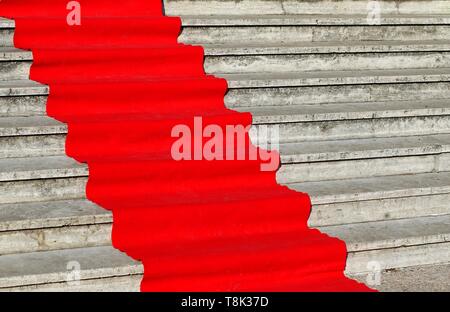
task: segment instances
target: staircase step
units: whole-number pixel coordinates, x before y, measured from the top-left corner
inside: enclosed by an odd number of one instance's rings
[[[109,223],[112,223],[112,213],[85,199],[74,199],[72,200],[46,201],[23,203],[4,204],[0,205],[0,232],[49,228]]]
[[[61,178],[87,176],[88,172],[87,166],[76,161],[66,156],[47,156],[45,157],[15,158],[0,159],[0,182],[7,181],[31,180],[40,179]]]
[[[317,54],[264,55],[210,56],[205,57],[205,70],[211,74],[238,74],[271,73],[310,72],[363,70],[404,69],[417,69],[450,68],[450,52],[425,52],[377,53],[359,53]]]
[[[32,62],[32,53],[27,51],[19,50],[14,48],[8,47],[0,47],[0,81],[17,80],[22,79],[26,79],[29,77],[29,73]]]
[[[283,73],[267,73],[239,74],[222,74],[218,76],[227,79],[230,88],[258,88],[279,87],[323,85],[365,84],[408,83],[435,82],[448,82],[450,79],[450,68],[440,68],[438,69],[414,69],[392,70],[345,71],[331,71],[311,72],[301,73],[297,72]]]
[[[373,176],[382,176],[450,171],[450,134],[413,136],[325,141],[280,144],[281,160],[283,165],[277,173],[277,178],[279,182],[284,184],[288,183],[321,181],[362,178]]]
[[[15,27],[15,23],[14,20],[3,18],[0,17],[0,28],[13,28]]]
[[[0,47],[0,62],[21,61],[29,61],[33,60],[33,55],[31,51],[27,51],[11,47]]]
[[[37,288],[54,287],[60,290],[65,290],[82,286],[86,281],[102,280],[104,290],[108,290],[108,283],[110,279],[125,277],[131,278],[130,282],[137,282],[132,277],[143,273],[142,266],[117,250],[109,246],[102,247],[93,247],[52,251],[8,255],[0,256],[0,290],[20,290],[20,288],[25,286]],[[80,286],[75,279],[78,275],[80,279]],[[84,289],[89,291],[89,285]]]
[[[308,104],[351,103],[355,102],[359,103],[386,102],[397,101],[415,101],[450,98],[450,82],[426,82],[424,83],[410,83],[400,84],[396,83],[386,84],[367,84],[345,85],[293,87],[274,87],[258,88],[230,89],[225,98],[227,106],[231,108],[246,107],[303,105]]]
[[[427,52],[450,51],[450,40],[421,40],[419,41],[357,41],[335,42],[300,42],[291,44],[287,43],[277,44],[272,43],[248,44],[243,44],[227,45],[223,44],[211,45],[203,45],[206,56],[235,56],[258,55],[287,55],[304,54],[359,53],[418,52]]]
[[[0,204],[5,204],[23,202],[46,201],[76,199],[85,198],[85,194],[87,179],[87,177],[67,177],[63,178],[43,179],[2,182],[0,182]]]
[[[309,16],[301,15],[253,15],[234,17],[230,15],[212,16],[207,17],[199,16],[183,16],[183,30],[180,36],[180,42],[191,44],[226,44],[274,42],[279,43],[342,41],[371,41],[394,40],[421,40],[425,38],[429,40],[447,40],[450,32],[450,10],[446,15],[430,16],[420,16],[409,15],[404,18],[398,15],[390,16],[386,15],[380,19],[380,24],[375,27],[367,20],[367,16],[340,15],[336,16],[324,15]]]
[[[442,215],[440,216],[423,217],[400,220],[394,220],[342,225],[337,226],[321,227],[320,230],[332,236],[338,237],[346,241],[349,253],[346,272],[350,274],[370,272],[371,266],[374,262],[379,264],[382,270],[419,265],[441,264],[450,262],[450,215]]]
[[[377,281],[374,274],[353,275],[352,277],[363,283],[367,283],[369,280],[371,287],[383,292],[450,292],[450,280],[447,275],[450,271],[450,264],[444,264],[442,265],[435,265],[417,266],[390,270],[379,275],[380,279]]]
[[[63,134],[67,133],[67,128],[66,124],[60,122],[52,118],[45,116],[30,116],[28,117],[8,117],[0,118],[0,137],[22,136],[29,135]]]
[[[86,164],[81,164],[66,156],[47,156],[43,157],[15,158],[0,159],[0,204],[14,203],[18,202],[45,201],[84,198],[85,194],[85,188],[88,172]]]
[[[279,26],[292,25],[305,26],[368,26],[367,9],[363,14],[291,14],[284,12],[281,14],[241,14],[237,15],[227,14],[212,15],[180,14],[184,26]],[[382,14],[378,25],[445,25],[450,24],[450,5],[449,10],[440,14]]]
[[[16,80],[0,81],[0,97],[17,96],[43,95],[48,95],[49,87],[33,81],[31,80],[26,79],[22,80]]]
[[[308,182],[288,184],[289,188],[310,194],[313,205],[311,216],[309,220],[310,226],[319,226],[366,222],[436,215],[450,214],[450,208],[448,204],[450,199],[450,172],[440,172],[409,175],[400,175],[329,181]]]
[[[0,47],[13,47],[14,45],[14,22],[8,20],[2,19],[2,21],[0,21]]]
[[[72,200],[7,204],[0,205],[0,255],[74,248],[102,246],[110,244],[112,219],[111,213],[84,199]]]
[[[44,116],[29,116],[27,117],[0,117],[0,143],[2,146],[0,153],[0,158],[30,157],[65,155],[65,141],[67,130],[66,124],[61,123],[51,118]]]
[[[309,142],[285,143],[280,145],[281,160],[283,164],[304,163],[330,161],[363,159],[369,161],[373,158],[379,158],[409,156],[438,154],[450,152],[450,134],[442,134],[440,135],[415,136],[376,138]]]
[[[333,103],[327,104],[305,105],[273,106],[241,107],[235,109],[242,112],[251,112],[253,117],[253,124],[273,124],[299,122],[329,121],[363,119],[389,118],[412,117],[427,116],[450,115],[450,99],[433,99],[429,100],[420,100],[402,101],[380,102]]]
[[[348,12],[358,13],[367,16],[367,0],[319,0],[315,1],[287,0],[282,1],[276,0],[242,0],[238,1],[232,0],[164,0],[166,14],[179,16],[184,14],[223,15],[225,14],[231,17],[234,15],[287,14],[348,14]],[[410,14],[414,13],[423,14],[441,14],[446,12],[450,12],[450,6],[447,0],[438,0],[428,1],[414,0],[397,2],[386,0],[380,0],[382,16],[389,14]]]

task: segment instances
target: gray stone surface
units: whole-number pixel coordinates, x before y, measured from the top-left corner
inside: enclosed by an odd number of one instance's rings
[[[396,41],[384,41],[358,41],[336,42],[300,42],[291,44],[287,43],[278,44],[269,42],[268,43],[248,44],[216,44],[202,45],[205,51],[205,56],[224,56],[228,55],[235,56],[239,55],[243,56],[248,55],[280,55],[303,54],[351,53],[390,52],[403,52],[450,51],[450,40],[444,40]]]
[[[46,284],[66,282],[75,268],[75,264],[79,264],[79,275],[82,280],[86,280],[134,275],[138,274],[142,274],[142,268],[140,264],[132,260],[122,253],[109,246],[103,247],[93,247],[30,253],[0,256],[0,289],[10,288],[20,286]]]
[[[9,96],[14,96],[35,95],[47,95],[49,90],[48,86],[46,86],[30,80],[9,80],[7,81],[0,81],[0,97]]]
[[[24,203],[0,204],[0,232],[58,227],[97,224],[112,223],[112,213],[85,199],[74,199],[72,200],[43,201]]]
[[[363,0],[323,0],[313,1],[291,0],[242,0],[238,1],[234,0],[164,0],[166,13],[170,15],[196,14],[209,15],[236,15],[253,14],[257,15],[264,14],[347,14],[350,12],[363,14],[367,14],[367,1]],[[436,0],[430,1],[416,0],[402,1],[380,0],[383,15],[390,14],[444,14],[450,12],[450,4],[445,0]]]
[[[32,180],[41,179],[61,178],[70,177],[83,177],[88,175],[88,170],[87,165],[78,162],[66,156],[46,156],[45,157],[13,158],[0,159],[0,182],[7,181]]]
[[[441,265],[420,266],[397,269],[393,269],[382,273],[380,277],[379,283],[374,280],[373,275],[363,275],[351,276],[354,278],[364,283],[371,285],[371,287],[384,292],[450,292],[450,264],[445,264]]]

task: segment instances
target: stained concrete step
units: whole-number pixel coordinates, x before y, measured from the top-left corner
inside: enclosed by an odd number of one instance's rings
[[[29,77],[29,73],[32,62],[32,53],[8,47],[0,47],[0,81],[26,79]]]
[[[397,219],[437,215],[450,214],[450,208],[448,204],[450,199],[450,172],[442,172],[440,173],[431,173],[374,177],[354,179],[296,183],[288,184],[289,187],[297,191],[310,194],[313,205],[311,216],[309,220],[310,227],[365,222]]]
[[[350,274],[370,272],[375,262],[383,270],[404,267],[421,265],[442,264],[450,262],[450,215],[437,216],[423,217],[398,220],[381,221],[356,224],[349,224],[337,226],[321,227],[320,230],[330,235],[343,239],[347,244],[349,254],[348,256],[346,272]]]
[[[450,292],[450,280],[448,277],[450,270],[450,264],[443,264],[441,265],[430,265],[410,267],[390,270],[382,273],[378,275],[377,273],[353,275],[351,277],[356,279],[363,283],[368,283],[371,287],[383,292]]]
[[[400,84],[396,83],[384,84],[330,85],[332,86],[281,87],[277,87],[230,89],[225,98],[226,104],[229,108],[247,107],[280,106],[313,104],[348,103],[366,103],[379,102],[402,101],[414,101],[450,98],[450,82],[425,82],[423,83],[412,83]]]
[[[330,15],[354,13],[362,14],[363,17],[367,16],[368,4],[366,0],[320,0],[316,1],[286,0],[282,1],[276,0],[242,0],[238,1],[232,0],[164,0],[166,14],[173,15],[195,15],[199,14],[206,15],[227,15],[231,17],[234,15],[242,15],[246,14],[250,15],[273,14],[330,14]],[[445,0],[422,1],[418,0],[402,1],[398,2],[386,0],[380,0],[381,10],[382,16],[389,14],[437,14],[450,13],[450,4]]]
[[[23,80],[0,81],[0,117],[30,116],[37,115],[46,115],[46,105],[49,88],[46,86],[27,79]]]
[[[307,72],[366,70],[399,69],[412,69],[419,68],[423,69],[442,68],[446,68],[450,67],[450,52],[422,52],[380,53],[365,53],[319,54],[260,55],[218,56],[209,56],[205,58],[205,70],[211,74],[236,74],[271,73]]]
[[[204,51],[206,56],[235,56],[258,55],[284,55],[307,54],[323,54],[360,53],[366,53],[421,52],[429,52],[450,51],[450,40],[421,40],[419,41],[367,41],[323,42],[307,42],[276,44],[269,42],[257,44],[249,44],[245,43],[233,44],[215,44],[203,45]]]
[[[20,253],[75,248],[110,245],[111,235],[112,216],[110,212],[101,208],[85,199],[76,199],[74,200],[65,200],[42,202],[4,204],[0,205],[0,255]]]
[[[65,151],[65,140],[67,129],[66,125],[46,116],[30,116],[26,117],[0,117],[0,143],[2,147],[0,154],[0,159],[4,158],[44,156],[64,155]]]
[[[261,43],[265,42],[280,43],[342,41],[372,41],[395,40],[421,40],[425,38],[429,40],[447,40],[450,32],[450,25],[449,21],[450,11],[445,16],[441,15],[436,17],[431,15],[415,17],[411,15],[404,19],[400,16],[384,17],[380,25],[371,25],[366,16],[340,15],[336,16],[324,15],[310,16],[298,15],[253,15],[233,17],[229,15],[202,17],[204,16],[193,16],[183,17],[183,30],[180,36],[180,42],[191,44],[235,44],[244,42],[249,43]]]
[[[15,22],[11,20],[2,18],[0,18],[0,47],[13,47],[14,45],[13,40],[14,36],[14,32]]]
[[[19,202],[45,201],[81,198],[85,197],[85,188],[88,172],[87,166],[79,163],[66,156],[47,156],[43,157],[15,158],[0,159],[0,204],[14,203]]]
[[[299,72],[273,73],[232,74],[222,74],[218,76],[227,79],[230,88],[263,88],[274,87],[305,86],[360,84],[414,83],[431,82],[448,82],[450,79],[450,68],[440,68],[438,69],[421,69],[385,70],[349,71],[331,71],[309,72],[303,73]]]
[[[88,175],[88,171],[87,166],[76,161],[66,156],[47,156],[45,157],[13,158],[0,159],[0,182],[11,181],[46,179],[73,177],[82,177]]]
[[[51,228],[95,224],[112,223],[112,213],[85,199],[74,199],[72,200],[46,201],[23,203],[4,204],[0,205],[0,232],[12,231]]]
[[[109,290],[109,283],[113,282],[111,290],[118,289],[114,282],[119,280],[121,285],[133,290],[138,290],[137,275],[141,275],[143,271],[142,266],[125,255],[109,246],[95,247],[19,254],[0,256],[0,290],[4,291],[49,289],[56,288],[60,291],[74,289],[88,291],[94,286],[98,287],[98,281],[102,283],[104,292]]]
[[[305,163],[331,161],[365,159],[368,161],[373,158],[379,158],[396,157],[416,155],[425,155],[446,153],[450,153],[450,134],[435,134],[437,135],[390,137],[380,138],[357,139],[308,142],[297,142],[280,144],[280,148],[281,160],[283,164]]]
[[[445,154],[410,156],[386,158],[377,158],[369,160],[363,159],[348,161],[332,161],[283,165],[281,169],[277,172],[277,180],[281,183],[309,182],[320,181],[355,179],[359,178],[398,175],[414,174],[450,171],[450,153],[443,153]]]
[[[0,81],[0,100],[2,97],[23,96],[41,96],[48,95],[49,87],[45,85],[26,79],[21,80],[16,80]]]
[[[261,130],[265,127],[271,130],[271,133],[278,131],[281,142],[301,142],[322,141],[386,137],[392,136],[393,133],[396,136],[428,135],[450,133],[450,115],[439,115],[437,116],[429,116],[386,118],[362,119],[354,119],[331,121],[301,122],[282,123],[268,127],[263,125],[258,126]]]
[[[253,124],[257,125],[262,124],[271,124],[303,122],[349,120],[383,118],[415,117],[424,116],[429,116],[450,115],[450,99],[429,99],[427,100],[393,101],[387,102],[361,102],[339,103],[320,104],[276,106],[237,107],[236,110],[243,112],[251,112],[253,117]]]

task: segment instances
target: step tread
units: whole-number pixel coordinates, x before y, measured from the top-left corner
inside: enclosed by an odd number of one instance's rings
[[[37,179],[59,178],[72,177],[86,176],[88,173],[87,165],[79,163],[73,159],[66,156],[46,156],[42,157],[10,158],[0,159],[0,181],[32,180]]]
[[[202,45],[207,56],[236,55],[256,55],[273,54],[277,55],[290,54],[299,54],[352,53],[383,52],[424,52],[437,51],[441,52],[450,50],[450,40],[432,40],[410,41],[404,41],[369,41],[311,42],[281,43],[277,44],[271,43],[257,43],[253,44],[249,43],[229,44],[208,44]]]
[[[269,87],[323,85],[362,84],[425,82],[450,81],[450,68],[438,68],[436,69],[395,69],[348,71],[324,71],[302,72],[266,73],[219,74],[217,76],[227,79],[230,88],[240,88]]]
[[[28,79],[24,79],[22,80],[14,80],[0,81],[0,96],[15,96],[36,95],[48,95],[49,87],[45,85],[39,83]]]
[[[187,15],[181,16],[183,26],[290,26],[295,25],[304,26],[323,25],[350,26],[357,25],[368,26],[367,15],[363,14],[294,14],[290,15],[286,14],[264,14],[260,15]],[[381,14],[380,21],[380,25],[445,25],[450,24],[450,14]]]
[[[256,124],[297,122],[320,121],[345,120],[354,119],[365,119],[403,117],[446,115],[450,114],[450,99],[429,99],[423,100],[377,102],[331,103],[317,104],[274,106],[238,107],[234,109],[243,112],[251,112],[253,116],[253,122]]]
[[[432,135],[379,138],[370,138],[343,140],[339,140],[307,142],[280,143],[280,149],[281,159],[284,164],[294,163],[359,159],[421,155],[437,154],[450,152],[450,134],[438,134]]]
[[[73,199],[71,200],[45,201],[7,204],[0,204],[0,231],[13,231],[29,229],[37,229],[70,226],[93,224],[108,223],[112,223],[112,213],[102,208],[86,199]]]
[[[61,282],[67,281],[68,274],[75,268],[68,267],[71,263],[78,262],[80,266],[80,276],[81,280],[93,279],[142,274],[142,266],[137,262],[128,257],[124,254],[110,246],[104,246],[100,247],[94,247],[51,251],[6,255],[0,256],[0,288],[14,287],[28,285],[45,284]]]
[[[4,18],[0,18],[0,28],[14,28],[15,26],[15,22],[13,20]]]
[[[33,55],[31,51],[27,51],[19,49],[12,47],[0,47],[0,61],[25,61],[25,60],[29,61],[33,59]]]
[[[441,215],[439,216],[434,216],[395,220],[379,221],[373,222],[349,224],[334,226],[321,227],[320,230],[332,236],[336,236],[345,241],[349,252],[354,252],[381,249],[428,244],[433,244],[450,242],[450,215]]]
[[[36,135],[51,134],[62,134],[67,133],[67,125],[47,116],[28,116],[24,117],[0,117],[0,136]]]
[[[341,180],[295,183],[287,185],[292,189],[310,194],[313,205],[343,202],[351,202],[378,199],[408,197],[450,193],[450,172],[441,172],[439,173],[429,173],[406,175],[399,175],[376,177]]]

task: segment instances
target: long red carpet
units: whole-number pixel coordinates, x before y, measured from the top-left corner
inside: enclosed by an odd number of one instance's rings
[[[346,248],[344,243],[307,227],[307,221],[311,208],[309,196],[276,184],[275,172],[261,172],[261,160],[173,160],[170,149],[176,139],[171,136],[172,127],[179,124],[192,125],[196,116],[203,117],[203,126],[251,125],[251,115],[236,112],[225,108],[223,99],[228,87],[225,80],[205,75],[203,68],[203,48],[177,44],[181,26],[179,18],[162,16],[161,0],[81,0],[81,25],[68,26],[67,19],[67,0],[1,0],[0,15],[16,20],[15,46],[33,51],[34,61],[30,78],[50,86],[47,108],[48,115],[68,124],[69,128],[66,149],[68,155],[89,165],[90,174],[87,190],[87,198],[113,212],[114,220],[112,241],[116,248],[143,262],[145,273],[141,286],[142,291],[364,291],[369,289],[345,277]]]

